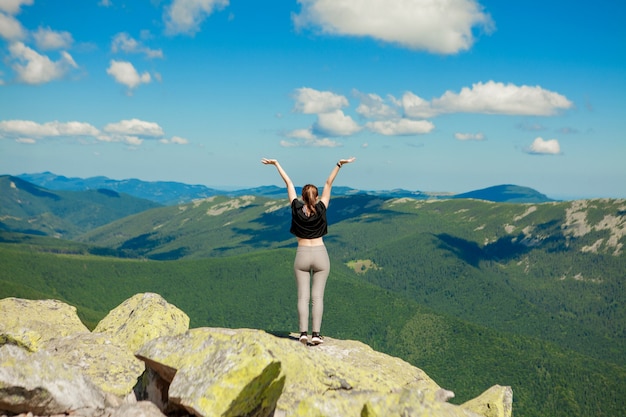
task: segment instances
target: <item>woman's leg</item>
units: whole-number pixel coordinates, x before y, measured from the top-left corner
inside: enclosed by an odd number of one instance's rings
[[[308,332],[310,293],[311,261],[307,248],[303,247],[298,247],[294,263],[294,270],[297,286],[297,308],[299,320],[299,332]]]
[[[325,287],[330,270],[330,260],[325,246],[315,246],[313,253],[313,260],[311,268],[313,270],[312,279],[311,299],[312,307],[312,332],[316,333],[320,333],[321,326],[324,307],[324,295]]]

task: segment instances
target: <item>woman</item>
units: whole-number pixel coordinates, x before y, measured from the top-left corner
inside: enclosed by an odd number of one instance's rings
[[[294,265],[294,271],[297,283],[298,297],[297,307],[299,319],[300,342],[307,346],[308,342],[309,303],[311,303],[312,315],[312,332],[311,343],[315,345],[323,343],[323,339],[320,333],[323,311],[323,300],[326,281],[330,271],[330,263],[327,251],[322,238],[327,232],[327,225],[326,212],[330,200],[332,185],[342,165],[353,162],[356,158],[352,158],[339,160],[327,179],[321,197],[318,202],[318,189],[314,185],[308,184],[302,188],[302,201],[298,200],[294,185],[287,174],[275,159],[262,159],[263,164],[276,166],[277,170],[287,186],[288,197],[291,204],[292,216],[290,232],[297,237],[298,245]]]

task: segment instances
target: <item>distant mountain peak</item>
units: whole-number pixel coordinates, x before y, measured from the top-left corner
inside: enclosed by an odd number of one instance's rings
[[[525,203],[540,203],[554,201],[545,195],[531,188],[527,187],[510,184],[502,184],[455,195],[451,197],[456,199],[467,198],[477,199],[496,202]]]

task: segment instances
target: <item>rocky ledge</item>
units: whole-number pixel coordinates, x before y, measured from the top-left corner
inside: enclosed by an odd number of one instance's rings
[[[323,345],[308,348],[299,343],[294,334],[276,335],[253,329],[189,328],[189,316],[155,293],[136,294],[110,312],[91,333],[81,322],[75,308],[57,300],[29,300],[10,298],[0,300],[0,416],[151,417],[161,416],[332,417],[418,417],[422,416],[439,417],[510,417],[512,413],[512,388],[495,385],[476,398],[461,405],[447,403],[455,394],[440,387],[421,370],[400,359],[378,352],[361,342],[326,338]]]

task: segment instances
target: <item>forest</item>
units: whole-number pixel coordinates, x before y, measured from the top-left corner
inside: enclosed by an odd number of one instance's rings
[[[348,196],[334,199],[328,213],[331,225],[326,241],[333,267],[326,291],[323,333],[334,338],[361,340],[375,349],[399,357],[424,370],[441,386],[456,392],[455,404],[474,397],[493,384],[512,385],[516,416],[613,416],[626,414],[626,337],[624,228],[626,203],[622,200],[598,200],[533,204],[494,203],[465,199],[438,201],[381,198],[374,196]],[[292,270],[295,241],[284,228],[289,211],[282,200],[257,197],[216,197],[176,206],[150,208],[84,232],[71,240],[0,230],[0,297],[55,298],[75,305],[81,318],[91,328],[111,309],[138,292],[156,292],[191,316],[191,327],[248,327],[278,334],[296,331],[296,290]]]

